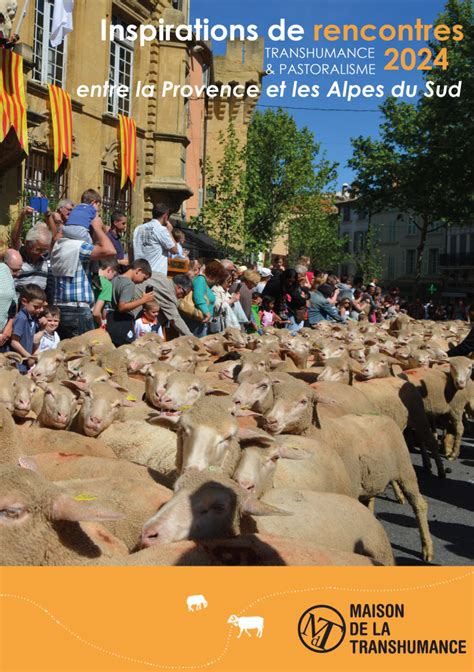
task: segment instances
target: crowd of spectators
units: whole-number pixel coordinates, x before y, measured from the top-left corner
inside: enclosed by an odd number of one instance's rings
[[[229,327],[260,333],[264,327],[287,328],[295,334],[305,326],[316,328],[321,321],[345,322],[352,321],[382,322],[404,312],[417,319],[459,319],[472,321],[474,314],[461,300],[448,307],[418,300],[411,304],[404,301],[396,287],[384,293],[376,277],[366,284],[361,277],[340,276],[314,267],[308,257],[303,257],[290,269],[282,257],[276,257],[270,269],[259,264],[239,266],[230,259],[189,259],[184,231],[173,227],[168,206],[160,204],[154,206],[151,220],[135,228],[130,248],[125,249],[123,242],[127,234],[128,220],[124,211],[113,212],[107,227],[100,218],[101,196],[89,188],[76,206],[71,200],[60,201],[55,212],[46,212],[42,222],[29,206],[23,209],[11,232],[11,245],[0,264],[0,351],[14,351],[21,356],[20,370],[24,372],[34,365],[38,353],[58,346],[61,339],[73,337],[98,328],[106,329],[116,347],[129,344],[150,331],[165,337],[193,334],[198,337],[220,332]],[[169,275],[168,261],[178,258],[185,261],[186,272]],[[33,216],[33,224],[23,236],[28,216]]]

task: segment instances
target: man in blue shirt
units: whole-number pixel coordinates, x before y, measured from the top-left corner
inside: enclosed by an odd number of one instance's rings
[[[335,306],[330,303],[329,300],[333,295],[335,290],[333,285],[327,283],[320,286],[317,291],[310,293],[310,306],[308,312],[308,319],[311,326],[315,326],[319,322],[327,320],[345,323],[347,318],[341,316]]]

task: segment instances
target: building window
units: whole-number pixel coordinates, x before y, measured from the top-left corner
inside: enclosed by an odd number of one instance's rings
[[[397,237],[396,232],[397,222],[393,221],[389,223],[388,228],[388,242],[392,243],[397,241]]]
[[[391,256],[388,257],[387,270],[387,278],[390,280],[394,279],[396,271],[396,262],[395,257]]]
[[[110,46],[109,81],[110,87],[115,86],[113,95],[108,98],[108,112],[116,116],[120,114],[127,116],[131,116],[131,94],[133,82],[133,70],[134,52],[133,43],[126,40],[122,40],[115,34],[114,40]],[[128,93],[123,97],[119,97],[116,90],[117,86],[126,86]],[[116,16],[112,16],[112,23],[115,25],[120,25],[126,28],[127,24]]]
[[[363,251],[365,247],[366,235],[366,233],[362,231],[358,231],[360,232],[355,232],[354,237],[354,253],[359,253]]]
[[[172,7],[177,10],[182,11],[183,7],[183,0],[172,0]]]
[[[458,238],[457,234],[454,234],[450,235],[450,254],[454,255],[458,253],[457,246]]]
[[[349,204],[345,204],[342,209],[343,213],[343,222],[349,222],[351,219],[351,209]]]
[[[33,79],[44,85],[51,84],[63,87],[65,82],[66,47],[67,41],[67,36],[63,43],[54,49],[50,43],[54,4],[53,0],[36,0],[36,6],[34,30],[34,52],[35,66],[33,70]]]
[[[103,196],[103,202],[102,200],[104,218],[106,222],[114,210],[121,210],[131,217],[132,201],[132,186],[129,180],[123,189],[120,189],[121,179],[121,175],[108,171],[104,171]]]
[[[414,275],[415,271],[416,252],[417,251],[413,249],[411,250],[407,250],[406,253],[406,275],[410,276]]]
[[[416,225],[415,220],[411,217],[407,226],[407,235],[416,235],[418,229]]]
[[[428,275],[435,275],[438,273],[439,263],[439,251],[436,247],[435,249],[429,249],[428,262]]]
[[[52,154],[31,149],[25,163],[25,178],[24,182],[25,196],[25,202],[31,196],[38,196],[44,194],[52,201],[67,198],[68,194],[68,171],[67,173],[68,162],[64,161],[58,171],[54,173],[54,159]]]

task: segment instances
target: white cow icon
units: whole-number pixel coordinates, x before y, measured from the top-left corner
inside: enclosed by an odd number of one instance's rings
[[[187,598],[187,602],[188,610],[192,612],[196,610],[200,610],[202,608],[207,608],[208,604],[206,600],[203,595],[192,595]],[[193,609],[194,606],[197,609]]]
[[[264,617],[240,617],[240,618],[235,615],[231,615],[226,623],[232,624],[241,629],[237,638],[240,638],[242,633],[245,632],[250,638],[251,636],[249,630],[257,630],[257,637],[261,638],[263,633],[264,621]]]

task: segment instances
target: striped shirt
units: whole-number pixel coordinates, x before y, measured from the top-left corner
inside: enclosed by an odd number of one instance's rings
[[[80,249],[78,267],[74,276],[70,277],[56,277],[50,274],[48,281],[52,288],[51,295],[53,305],[80,302],[87,303],[92,307],[94,303],[94,297],[90,277],[91,256],[94,245],[83,242]]]
[[[28,284],[34,284],[44,289],[46,289],[48,275],[49,261],[45,256],[40,257],[36,262],[31,262],[27,260],[27,254],[24,246],[19,250],[23,260],[21,272],[19,274],[15,279],[15,287],[18,293],[20,288]]]

